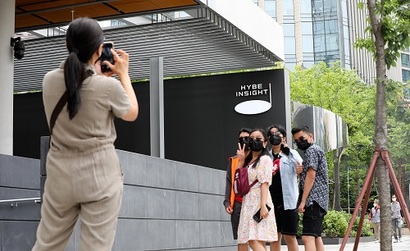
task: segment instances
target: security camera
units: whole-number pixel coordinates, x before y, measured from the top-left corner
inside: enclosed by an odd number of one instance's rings
[[[14,57],[17,59],[22,59],[24,57],[25,47],[24,43],[21,39],[21,37],[16,37],[18,38],[11,38],[11,43],[9,44],[13,47],[14,51]]]

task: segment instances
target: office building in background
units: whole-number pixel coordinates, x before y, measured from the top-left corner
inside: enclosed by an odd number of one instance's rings
[[[359,49],[354,46],[357,39],[366,37],[365,29],[368,25],[366,20],[367,16],[367,9],[358,9],[358,3],[365,0],[259,0],[251,0],[256,4],[263,9],[274,19],[283,26],[284,35],[285,67],[290,70],[294,69],[296,65],[308,68],[321,61],[329,63],[339,61],[341,66],[350,69],[354,70],[363,81],[369,84],[373,84],[376,77],[376,69],[374,60],[372,55],[364,49]],[[408,48],[397,61],[397,66],[390,69],[387,73],[388,77],[396,81],[400,81],[404,83],[410,79],[410,52]]]

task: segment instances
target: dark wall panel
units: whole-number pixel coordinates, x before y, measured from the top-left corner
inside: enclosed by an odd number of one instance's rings
[[[13,155],[40,159],[40,136],[48,135],[48,129],[42,101],[42,93],[38,92],[39,93],[31,93],[14,95],[13,123]]]
[[[237,132],[242,127],[260,127],[264,129],[274,123],[285,124],[284,78],[282,69],[276,71],[265,71],[222,75],[194,78],[179,79],[167,81],[165,87],[165,139],[166,145],[165,156],[170,159],[226,170],[227,158],[236,152],[237,144]],[[262,100],[269,101],[269,95],[261,95],[241,97],[237,97],[238,92],[246,95],[240,87],[256,84],[261,84],[265,92],[269,87],[271,82],[272,94],[272,108],[263,113],[255,115],[245,115],[237,113],[233,108],[239,103],[250,100]]]
[[[259,127],[264,128],[274,123],[285,124],[284,70],[263,71],[167,80],[164,84],[165,157],[169,159],[225,170],[229,156],[235,153],[237,145],[236,134],[241,127]],[[15,95],[14,110],[14,155],[36,158],[40,158],[40,136],[47,135],[48,131],[42,104],[41,93],[31,93],[22,95]],[[149,155],[150,149],[149,82],[134,84],[140,107],[139,119],[132,123],[116,120],[118,137],[116,143],[118,149]],[[260,114],[246,115],[236,112],[234,108],[237,104],[252,100],[262,100],[272,105],[270,109]]]

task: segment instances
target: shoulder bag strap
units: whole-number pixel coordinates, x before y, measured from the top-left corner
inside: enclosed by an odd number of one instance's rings
[[[57,103],[52,113],[50,120],[50,137],[52,134],[54,125],[55,125],[56,120],[58,116],[62,110],[68,99],[68,91],[66,90],[63,94],[60,99]]]

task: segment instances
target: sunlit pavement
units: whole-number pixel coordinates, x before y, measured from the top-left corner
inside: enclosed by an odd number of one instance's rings
[[[401,241],[402,242],[394,243],[394,239],[392,239],[393,244],[392,242],[393,250],[396,251],[410,251],[410,235],[403,235]],[[359,251],[376,251],[380,250],[380,243],[373,241],[369,241],[371,242],[360,242],[357,249]],[[341,245],[339,244],[337,245],[325,245],[325,251],[337,251],[339,250]],[[354,246],[354,243],[347,243],[345,246],[344,251],[352,251]],[[281,251],[287,251],[287,249],[286,245],[282,245]],[[304,248],[302,244],[300,247],[299,245],[299,251],[304,251]],[[266,249],[269,251],[269,248]]]

